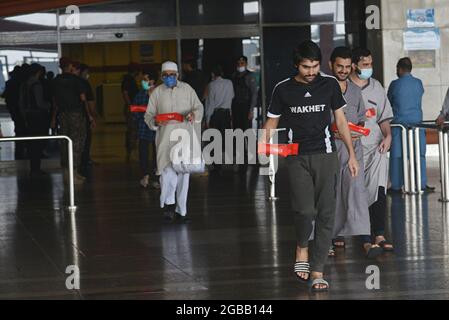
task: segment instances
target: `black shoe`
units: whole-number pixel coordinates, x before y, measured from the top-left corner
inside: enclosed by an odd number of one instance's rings
[[[169,222],[174,222],[176,218],[176,214],[174,209],[175,205],[165,205],[164,210],[163,216],[164,220],[164,221]]]
[[[426,185],[426,186],[423,191],[429,193],[435,192],[435,187],[433,187]]]
[[[175,215],[176,215],[176,219],[179,223],[188,224],[192,222],[192,220],[186,216],[183,216],[176,212]]]

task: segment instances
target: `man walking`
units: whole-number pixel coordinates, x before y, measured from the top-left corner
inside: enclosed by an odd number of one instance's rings
[[[293,60],[295,67],[298,71],[296,76],[280,82],[274,88],[268,114],[268,118],[264,126],[266,133],[262,138],[262,142],[269,141],[279,123],[280,118],[283,117],[288,126],[290,142],[299,143],[299,155],[287,157],[290,182],[292,207],[295,215],[295,222],[297,242],[296,247],[296,261],[294,269],[296,276],[302,280],[312,279],[311,288],[315,291],[323,291],[329,289],[329,283],[323,279],[323,270],[332,236],[335,213],[335,197],[338,168],[338,161],[333,134],[330,130],[331,124],[331,111],[333,112],[336,124],[349,155],[348,166],[352,176],[358,176],[358,165],[352,145],[350,133],[344,113],[342,108],[347,105],[337,81],[332,77],[320,75],[321,49],[311,41],[305,41],[299,45],[294,53]],[[313,221],[315,221],[314,238],[309,248],[309,241],[313,228]]]
[[[393,250],[393,245],[387,242],[384,235],[385,231],[386,209],[386,190],[388,182],[388,161],[387,154],[391,145],[391,131],[390,122],[393,117],[391,106],[383,87],[376,79],[372,78],[373,68],[373,59],[371,53],[368,49],[360,48],[355,48],[352,53],[352,72],[349,79],[362,90],[362,95],[367,111],[367,119],[364,127],[370,128],[370,135],[361,139],[363,147],[365,174],[365,182],[368,192],[368,202],[370,214],[371,227],[374,238],[374,243],[382,247],[385,251],[389,251]],[[368,236],[364,236],[362,240],[364,244],[372,243],[372,239]]]

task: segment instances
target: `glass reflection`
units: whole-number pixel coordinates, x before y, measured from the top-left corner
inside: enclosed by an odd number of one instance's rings
[[[0,28],[1,32],[25,31],[52,30],[56,30],[57,22],[56,15],[56,11],[50,12],[35,13],[4,18],[0,18]]]
[[[231,24],[254,23],[258,23],[259,6],[258,1],[238,0],[230,0],[226,1],[216,0],[210,0],[206,1],[202,0],[185,0],[180,2],[181,25],[196,25]]]
[[[345,22],[344,9],[344,0],[335,0],[333,1],[311,1],[310,6],[311,22]]]
[[[109,28],[123,28],[169,26],[176,26],[176,4],[175,0],[140,0],[138,1],[121,1],[112,3],[88,5],[80,7],[80,28],[98,29]],[[63,31],[65,28],[65,22],[70,13],[65,14],[65,11],[60,11],[60,21]]]

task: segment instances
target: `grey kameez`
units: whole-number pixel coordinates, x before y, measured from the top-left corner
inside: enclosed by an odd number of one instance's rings
[[[367,110],[371,109],[375,109],[375,115],[367,118],[365,126],[371,130],[370,136],[362,137],[361,140],[363,147],[363,153],[365,169],[365,184],[368,191],[368,205],[370,206],[377,201],[378,191],[378,187],[384,187],[386,193],[387,188],[389,163],[386,153],[379,153],[378,147],[384,137],[380,128],[380,124],[385,121],[391,121],[393,117],[392,109],[383,86],[376,80],[371,78],[366,86],[362,88],[362,96]]]
[[[334,237],[339,236],[349,236],[370,234],[370,222],[368,206],[368,195],[365,186],[363,154],[363,148],[360,139],[353,141],[353,146],[360,169],[358,177],[352,177],[348,167],[349,154],[345,145],[342,141],[337,139],[335,142],[337,149],[340,164],[338,184],[336,190],[336,210],[334,230]],[[348,105],[344,109],[345,115],[348,121],[356,124],[366,121],[365,112],[365,104],[362,97],[361,89],[351,82],[347,80],[347,88],[344,95]]]

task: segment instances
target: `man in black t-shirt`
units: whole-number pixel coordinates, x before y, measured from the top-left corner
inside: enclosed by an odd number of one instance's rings
[[[122,95],[124,102],[124,112],[127,129],[125,138],[126,156],[127,163],[130,160],[132,151],[136,148],[137,136],[137,127],[129,108],[133,101],[139,90],[138,85],[141,81],[143,77],[143,74],[141,68],[138,64],[134,63],[130,63],[128,67],[128,73],[123,78],[121,85]]]
[[[338,83],[335,78],[319,74],[321,58],[320,48],[314,43],[310,41],[305,41],[299,45],[294,54],[294,64],[298,72],[296,76],[280,82],[274,88],[268,114],[268,118],[264,126],[266,133],[262,138],[262,142],[268,141],[278,126],[281,116],[285,122],[289,133],[290,143],[299,143],[299,155],[287,157],[291,192],[291,201],[295,217],[296,236],[297,238],[295,272],[296,276],[302,280],[312,279],[311,288],[315,291],[323,291],[328,289],[329,285],[323,278],[323,271],[332,235],[334,224],[338,162],[334,138],[330,129],[331,125],[331,112],[333,112],[336,124],[342,139],[348,150],[349,156],[348,167],[353,177],[358,175],[358,165],[352,145],[351,136],[344,113],[342,109],[346,104]],[[313,228],[313,222],[315,222],[315,228],[310,250],[309,241]]]
[[[53,94],[54,108],[52,117],[51,126],[54,130],[56,127],[56,117],[58,114],[60,118],[61,134],[70,137],[73,143],[73,154],[74,182],[78,184],[82,183],[86,179],[80,173],[81,161],[82,153],[85,145],[86,135],[86,113],[87,105],[85,88],[81,83],[78,77],[73,74],[73,63],[69,58],[62,57],[60,60],[60,67],[63,72],[56,77],[53,82],[53,86],[52,90]],[[67,168],[67,149],[65,142],[61,152],[61,162],[64,168]],[[68,176],[68,171],[64,170],[64,176],[65,180]]]
[[[96,110],[95,99],[92,88],[88,80],[89,76],[89,67],[85,64],[74,64],[74,73],[79,79],[81,83],[84,88],[86,95],[87,106],[86,111],[86,140],[82,156],[82,167],[83,173],[87,173],[88,167],[92,164],[92,160],[90,158],[90,151],[92,139],[92,132],[96,125]]]

